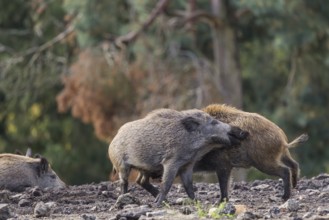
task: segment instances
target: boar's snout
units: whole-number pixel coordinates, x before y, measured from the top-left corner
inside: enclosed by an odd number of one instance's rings
[[[232,145],[239,145],[241,141],[246,139],[249,135],[249,132],[243,130],[238,127],[232,126],[231,130],[232,131],[228,132],[229,138],[231,142]]]

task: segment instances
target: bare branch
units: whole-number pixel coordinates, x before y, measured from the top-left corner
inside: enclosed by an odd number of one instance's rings
[[[31,54],[34,53],[38,52],[39,53],[51,47],[58,42],[64,39],[71,33],[74,31],[74,26],[72,25],[71,24],[68,28],[58,35],[49,41],[45,43],[38,47],[34,47],[27,50],[20,55],[22,56],[26,56]]]
[[[298,54],[298,49],[294,49],[293,53],[292,51],[291,62],[291,67],[286,86],[284,90],[283,97],[282,95],[283,104],[286,105],[289,103],[289,97],[291,97],[291,93],[295,78],[295,77],[297,70]]]
[[[179,23],[183,25],[189,22],[194,21],[198,19],[204,19],[216,28],[221,27],[224,25],[224,22],[217,17],[205,11],[201,10],[198,10],[186,15],[186,13],[177,12],[176,14],[181,16],[184,17],[182,21]]]
[[[25,36],[31,34],[32,32],[28,30],[12,29],[0,29],[0,35],[10,35],[21,36]]]
[[[154,21],[163,11],[167,5],[169,1],[170,0],[160,0],[153,10],[148,18],[142,25],[138,30],[129,32],[128,34],[118,37],[115,41],[115,42],[118,46],[122,46],[122,44],[126,44],[135,40],[139,36],[141,32],[145,31]]]

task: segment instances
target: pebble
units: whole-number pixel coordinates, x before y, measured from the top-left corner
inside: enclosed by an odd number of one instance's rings
[[[323,192],[321,193],[320,193],[318,197],[321,199],[324,198],[324,199],[328,199],[329,202],[329,192]]]
[[[186,215],[190,215],[191,213],[195,211],[195,208],[194,208],[190,206],[184,206],[179,209],[179,210],[182,214]]]
[[[97,211],[98,207],[97,209],[97,206],[94,206],[90,208],[90,211],[94,212]]]
[[[275,206],[276,207],[272,207],[269,211],[269,213],[271,218],[278,218],[280,216],[281,212],[280,208]]]
[[[63,211],[64,214],[71,214],[72,213],[72,209],[69,207],[65,207]]]
[[[321,192],[319,190],[311,189],[306,189],[305,192],[308,193],[309,196],[316,195],[317,195]]]
[[[1,204],[0,205],[0,220],[5,220],[11,217],[10,210],[9,212],[8,204],[3,204],[5,203]]]
[[[122,209],[125,206],[129,204],[135,204],[140,205],[140,201],[136,198],[131,195],[130,193],[125,193],[127,194],[123,194],[119,196],[115,204],[114,205],[115,209],[116,208]]]
[[[209,191],[208,193],[207,191],[207,196],[216,198],[220,198],[220,193],[216,191]]]
[[[299,207],[299,202],[295,199],[288,199],[285,203],[280,206],[281,209],[288,210],[289,212],[293,212],[298,211]]]
[[[224,209],[220,212],[224,214],[232,215],[236,213],[236,209],[234,205],[232,203],[228,202],[227,204],[226,202]]]
[[[314,214],[312,212],[308,212],[304,214],[302,218],[305,219],[305,218],[309,218]]]
[[[99,194],[107,198],[114,198],[117,196],[115,194],[109,191],[100,191]]]
[[[124,209],[117,213],[116,219],[124,218],[129,219],[138,219],[143,215],[147,215],[147,213],[152,211],[152,209],[144,206],[142,207],[128,208]]]
[[[176,205],[187,205],[193,203],[193,202],[194,201],[189,198],[185,198],[179,197],[181,198],[177,198],[174,203]]]
[[[31,201],[26,199],[22,199],[18,202],[18,206],[21,207],[26,207],[30,205],[31,203]]]
[[[89,214],[84,214],[80,217],[84,220],[96,220],[96,216]]]
[[[30,191],[32,195],[32,196],[37,197],[38,196],[42,196],[42,194],[43,194],[41,189],[39,187],[35,187],[30,190]]]
[[[317,211],[320,216],[324,216],[329,215],[329,206],[325,207],[321,207],[321,206],[317,208]]]
[[[260,185],[252,187],[251,186],[251,190],[255,190],[259,191],[260,190],[264,190],[269,188],[271,187],[267,184],[260,184]]]
[[[208,214],[210,216],[215,216],[224,214],[225,215],[232,215],[236,213],[236,209],[234,205],[233,204],[229,202],[230,203],[226,203],[223,209],[221,209],[217,207],[213,207],[209,209]]]
[[[98,189],[100,191],[104,191],[108,190],[108,186],[103,184],[101,184]]]
[[[16,194],[10,197],[13,199],[17,199],[22,198],[20,197],[24,194],[22,194],[20,193]]]
[[[148,217],[154,217],[163,216],[167,214],[167,211],[165,210],[156,210],[158,211],[147,212],[146,215]]]
[[[122,208],[127,209],[131,209],[139,207],[139,205],[135,204],[130,204],[126,205]]]
[[[49,207],[51,210],[51,208],[55,208],[57,206],[56,202],[51,201],[44,204]]]
[[[268,198],[270,202],[278,202],[282,199],[277,197],[277,196],[271,196]]]
[[[230,202],[237,203],[241,202],[242,201],[241,198],[230,198]]]
[[[43,202],[41,201],[37,203],[34,209],[34,216],[37,217],[46,217],[50,215],[50,208]]]

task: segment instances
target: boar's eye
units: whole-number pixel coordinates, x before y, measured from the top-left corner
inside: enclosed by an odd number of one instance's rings
[[[217,120],[212,120],[211,125],[215,125],[219,124]]]

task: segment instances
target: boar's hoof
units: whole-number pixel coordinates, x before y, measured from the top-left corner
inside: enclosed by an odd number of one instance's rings
[[[282,197],[283,200],[286,201],[290,198],[290,193],[284,193],[284,195]]]

